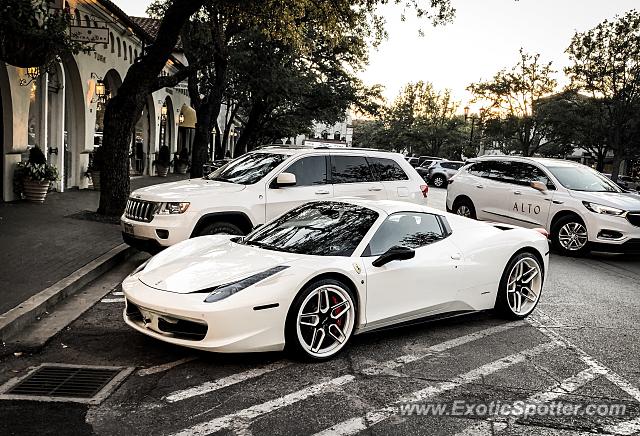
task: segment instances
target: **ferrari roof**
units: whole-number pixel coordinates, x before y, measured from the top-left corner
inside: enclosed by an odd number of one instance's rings
[[[387,215],[399,212],[421,212],[435,214],[443,216],[447,214],[441,210],[419,204],[401,201],[389,200],[371,200],[354,197],[337,197],[328,201],[343,202],[357,205],[385,213]]]

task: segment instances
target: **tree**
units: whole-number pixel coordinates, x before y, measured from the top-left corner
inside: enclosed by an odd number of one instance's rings
[[[378,3],[386,3],[391,0],[320,0],[311,2],[294,0],[249,0],[242,2],[231,0],[165,0],[159,14],[160,23],[156,38],[137,62],[130,67],[116,96],[107,103],[104,120],[105,175],[102,185],[98,213],[109,215],[120,215],[124,209],[129,195],[128,160],[128,148],[133,127],[143,108],[146,96],[159,88],[176,85],[200,66],[194,65],[181,71],[174,77],[159,77],[175,46],[184,24],[205,5],[236,5],[241,12],[240,19],[249,26],[256,25],[264,35],[275,40],[289,41],[294,44],[304,41],[308,22],[317,23],[318,29],[329,35],[358,34],[381,37],[384,33],[384,20],[375,12]],[[451,20],[455,11],[450,5],[449,0],[430,0],[427,7],[422,7],[418,0],[411,0],[406,3],[415,10],[417,15],[438,24]],[[397,4],[401,0],[392,0]]]
[[[500,134],[501,143],[505,144],[505,152],[517,151],[524,156],[530,156],[537,152],[542,145],[546,134],[545,125],[535,116],[536,106],[542,98],[550,94],[556,89],[557,81],[551,77],[554,72],[551,62],[547,63],[540,62],[540,54],[530,55],[520,49],[520,62],[509,70],[500,70],[490,81],[473,83],[468,88],[474,95],[474,102],[481,101],[486,104],[485,117],[489,126],[492,126],[494,134]]]
[[[541,153],[548,156],[564,156],[570,153],[577,147],[583,148],[594,156],[596,160],[596,167],[598,171],[603,171],[605,158],[610,148],[607,142],[607,128],[604,122],[604,107],[602,99],[590,97],[572,90],[568,90],[544,99],[539,103],[536,115],[542,123],[546,125],[548,142],[545,146],[541,148]]]
[[[420,81],[416,83],[410,83],[405,86],[393,103],[384,111],[383,120],[388,130],[386,134],[396,150],[410,153],[427,154],[438,156],[445,154],[449,157],[461,158],[465,135],[463,130],[464,120],[456,114],[460,104],[453,100],[449,90],[441,91],[436,91],[431,83]]]
[[[622,160],[638,155],[640,151],[637,140],[638,124],[638,113],[640,109],[640,13],[632,10],[613,21],[604,21],[588,31],[575,34],[567,50],[572,64],[564,70],[569,77],[572,89],[585,91],[603,105],[604,122],[607,130],[607,142],[614,154],[612,179],[617,180]]]

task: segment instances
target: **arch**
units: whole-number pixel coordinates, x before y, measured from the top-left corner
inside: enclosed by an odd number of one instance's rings
[[[175,115],[174,108],[171,96],[167,95],[163,103],[163,107],[166,107],[166,115],[162,114],[163,110],[161,108],[160,145],[167,145],[172,153],[174,153],[176,144],[175,137]]]
[[[75,19],[74,25],[77,26],[81,26],[82,22],[80,11],[77,7],[74,11],[74,21]]]
[[[50,164],[56,167],[61,175],[68,174],[65,167],[71,165],[70,160],[71,155],[65,152],[65,127],[66,123],[65,119],[66,115],[65,82],[64,65],[60,63],[56,63],[49,71],[47,78],[47,100],[46,127],[47,131],[46,136],[46,144],[43,144],[45,153]],[[65,190],[67,179],[64,177],[60,177],[60,180],[56,184],[59,191]],[[53,150],[57,151],[55,154]]]
[[[115,53],[115,40],[114,36],[112,32],[110,32],[110,37],[111,53]]]
[[[107,89],[107,92],[110,92],[112,97],[116,95],[118,90],[122,83],[122,79],[120,73],[114,69],[110,69],[105,75],[103,79]]]
[[[123,39],[122,44],[122,48],[124,55],[124,60],[127,60],[127,46],[125,41]]]
[[[4,62],[0,62],[0,140],[2,143],[0,165],[0,201],[7,199],[11,199],[11,195],[5,195],[5,187],[9,187],[11,193],[13,188],[10,180],[5,180],[5,154],[12,151],[13,135],[13,109],[10,84],[7,70]]]
[[[91,26],[91,20],[89,15],[85,15],[85,21],[87,26]]]
[[[64,180],[66,186],[79,186],[82,180],[81,153],[85,150],[87,138],[86,119],[86,101],[84,97],[83,83],[78,66],[75,60],[70,54],[63,58],[62,66],[64,71],[64,105],[65,109],[64,124],[64,150],[60,150],[59,153],[64,153],[65,164],[64,173],[60,175]]]
[[[121,52],[121,42],[119,37],[116,37],[117,51],[118,57],[121,57],[122,53]]]
[[[137,49],[134,49],[134,60],[138,58],[138,53]]]
[[[128,48],[129,52],[129,60],[131,64],[133,61],[133,53],[131,43]]]

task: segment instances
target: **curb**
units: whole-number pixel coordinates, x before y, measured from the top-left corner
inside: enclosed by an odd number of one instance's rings
[[[38,318],[58,303],[76,292],[115,266],[135,253],[135,249],[123,243],[114,248],[47,288],[0,316],[0,341],[6,343],[15,335],[33,323]]]

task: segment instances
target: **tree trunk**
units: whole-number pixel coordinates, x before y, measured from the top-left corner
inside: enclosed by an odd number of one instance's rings
[[[192,164],[190,170],[190,178],[201,178],[203,175],[203,165],[207,162],[208,158],[209,144],[212,121],[213,104],[206,99],[199,106],[196,112],[197,121],[194,134]]]
[[[263,102],[259,101],[253,103],[246,122],[238,139],[235,145],[234,152],[234,157],[237,157],[249,151],[248,148],[249,141],[253,138],[258,131],[261,119],[266,110],[266,106]]]
[[[181,28],[191,15],[201,7],[205,0],[174,0],[167,9],[160,25],[157,38],[141,59],[130,67],[118,92],[107,104],[104,119],[103,156],[103,168],[101,174],[101,191],[98,214],[117,216],[123,213],[129,194],[130,187],[128,158],[129,144],[135,121],[143,109],[148,95],[156,89],[159,76],[176,45]]]
[[[600,172],[603,172],[604,168],[606,152],[606,149],[598,149],[597,154],[596,170]]]

